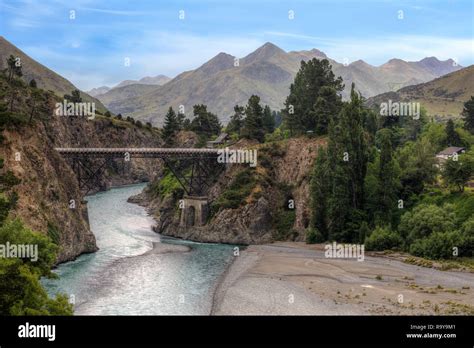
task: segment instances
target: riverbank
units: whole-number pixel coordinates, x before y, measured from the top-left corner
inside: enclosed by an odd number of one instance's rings
[[[297,242],[282,242],[263,245],[253,245],[242,251],[222,277],[215,293],[211,314],[216,315],[404,315],[452,314],[457,315],[474,314],[474,274],[467,272],[443,271],[404,263],[398,260],[385,257],[365,256],[364,261],[325,258],[322,245],[308,245]]]

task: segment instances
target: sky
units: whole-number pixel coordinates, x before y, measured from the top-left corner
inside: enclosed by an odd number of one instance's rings
[[[161,74],[173,77],[184,71],[195,69],[220,52],[225,52],[242,58],[268,41],[287,51],[317,48],[338,62],[347,63],[361,59],[373,65],[380,65],[393,58],[415,61],[431,55],[443,60],[451,58],[464,66],[474,64],[474,0],[233,0],[102,0],[0,0],[0,34],[33,58],[68,79],[81,89],[86,90],[104,85],[112,86],[126,79],[134,79]]]

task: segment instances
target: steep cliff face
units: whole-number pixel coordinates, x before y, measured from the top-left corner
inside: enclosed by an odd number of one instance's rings
[[[52,116],[53,98],[47,101],[50,112],[40,116],[43,118],[19,127],[8,127],[2,131],[3,140],[0,150],[0,157],[4,159],[4,168],[13,172],[15,176],[21,179],[21,183],[13,188],[19,195],[17,207],[11,214],[22,219],[26,225],[36,231],[47,234],[60,246],[60,252],[57,259],[58,263],[71,260],[83,253],[97,251],[95,238],[88,224],[87,206],[79,189],[76,176],[67,162],[53,148],[60,147],[159,147],[162,143],[156,130],[143,127],[138,127],[127,122],[114,120],[104,117],[98,117],[94,120]],[[113,163],[108,169],[100,188],[143,181],[150,180],[159,172],[161,165],[157,160],[132,159],[124,171],[120,171],[120,163]]]
[[[248,164],[234,164],[229,166],[209,191],[211,215],[206,225],[201,227],[179,227],[180,212],[179,205],[179,196],[169,194],[165,195],[156,194],[151,187],[132,200],[146,206],[157,221],[155,229],[159,233],[185,239],[206,242],[215,242],[237,244],[255,244],[269,242],[275,240],[303,240],[310,216],[309,197],[310,175],[318,147],[325,146],[325,139],[296,138],[281,142],[260,145],[246,142],[238,142],[233,148],[255,148],[258,152],[258,164],[256,168],[250,168]]]
[[[64,117],[53,117],[50,122],[45,124],[45,131],[52,144],[56,147],[85,147],[89,148],[98,147],[158,147],[162,146],[162,141],[157,130],[133,125],[129,122],[101,116],[97,116],[94,120],[88,120],[84,118]],[[148,181],[154,178],[161,168],[162,164],[158,159],[148,159],[132,158],[130,161],[116,160],[108,167],[102,179],[100,186],[95,188],[97,190],[103,190],[115,186]],[[100,160],[95,160],[95,162],[100,162]]]

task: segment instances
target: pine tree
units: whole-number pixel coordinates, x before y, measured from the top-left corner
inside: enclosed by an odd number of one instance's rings
[[[184,122],[186,118],[185,114],[184,114],[180,112],[177,115],[177,121],[179,129],[179,130],[183,130],[184,128]]]
[[[464,103],[464,107],[462,113],[462,115],[464,119],[464,128],[470,132],[472,134],[474,134],[474,96],[471,96],[471,99]]]
[[[318,97],[323,96],[329,90],[321,91],[322,87],[326,86],[334,89],[336,94],[343,90],[342,77],[336,78],[327,59],[320,60],[314,59],[307,62],[302,61],[300,69],[290,87],[290,93],[285,102],[285,107],[282,111],[285,127],[290,130],[291,135],[303,134],[307,131],[316,131],[319,122],[318,115],[313,109]],[[321,124],[325,129],[324,125],[328,124],[327,120],[322,120]],[[338,113],[338,109],[332,116]]]
[[[7,60],[8,81],[9,82],[11,82],[14,77],[20,77],[23,75],[21,66],[19,58],[16,58],[12,55],[11,54]]]
[[[230,133],[236,133],[240,136],[242,128],[244,124],[244,122],[245,110],[243,106],[235,105],[234,108],[234,114],[232,115],[230,120],[227,126],[227,132]]]
[[[80,91],[76,89],[72,91],[71,95],[67,95],[66,93],[63,98],[70,102],[75,103],[81,103],[82,101],[81,94],[80,96]]]
[[[266,133],[273,133],[273,132],[275,128],[275,121],[272,114],[270,107],[267,105],[266,105],[263,112],[263,121],[262,119],[264,129]]]
[[[456,131],[454,126],[454,122],[452,120],[448,120],[446,126],[445,130],[446,134],[446,145],[449,146],[461,146],[461,139],[459,135]]]
[[[202,138],[201,140],[209,139],[213,135],[218,135],[220,132],[222,127],[218,118],[217,115],[207,111],[207,106],[203,104],[193,105],[194,118],[191,122],[191,130],[195,132]]]
[[[342,105],[341,97],[337,93],[336,89],[331,86],[323,86],[320,90],[317,98],[313,108],[310,112],[311,118],[315,120],[316,124],[315,129],[316,134],[326,134],[328,131],[329,122],[332,117],[336,117],[340,110]]]
[[[244,121],[244,125],[242,130],[242,134],[245,138],[258,140],[259,142],[263,142],[264,138],[263,119],[263,109],[260,104],[260,99],[257,95],[252,95],[249,99],[245,111],[246,116]]]
[[[165,116],[164,124],[162,134],[162,136],[164,140],[167,145],[172,145],[174,142],[174,137],[179,128],[177,117],[172,107],[169,107],[167,114]]]

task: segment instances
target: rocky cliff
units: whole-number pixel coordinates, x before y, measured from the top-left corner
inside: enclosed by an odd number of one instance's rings
[[[180,238],[204,242],[213,242],[237,244],[255,244],[269,242],[275,240],[303,240],[309,221],[309,190],[311,169],[318,147],[325,145],[325,140],[304,137],[266,144],[258,144],[241,141],[231,148],[255,148],[258,152],[258,166],[252,169],[248,164],[234,164],[229,166],[209,191],[210,218],[204,227],[179,227],[180,212],[179,205],[180,195],[175,193],[162,194],[167,190],[155,189],[164,176],[163,172],[156,182],[151,184],[143,193],[130,200],[146,206],[157,222],[155,229],[159,233]]]
[[[93,232],[89,229],[87,207],[79,189],[76,177],[68,163],[53,148],[58,147],[159,147],[161,143],[157,129],[139,127],[128,122],[100,116],[91,121],[81,117],[67,117],[53,116],[53,108],[57,98],[51,94],[43,93],[41,97],[41,107],[30,123],[26,121],[19,125],[8,124],[2,131],[2,143],[0,147],[0,157],[4,159],[4,170],[9,170],[22,181],[13,188],[19,195],[17,206],[11,213],[12,216],[21,218],[27,226],[36,231],[47,234],[61,247],[57,263],[73,259],[82,253],[93,252],[97,249]],[[124,171],[120,171],[120,163],[113,163],[108,167],[105,178],[97,189],[101,189],[112,186],[150,180],[158,173],[161,165],[158,161],[133,159]],[[28,110],[32,89],[24,87],[14,105],[13,110],[20,118]]]

